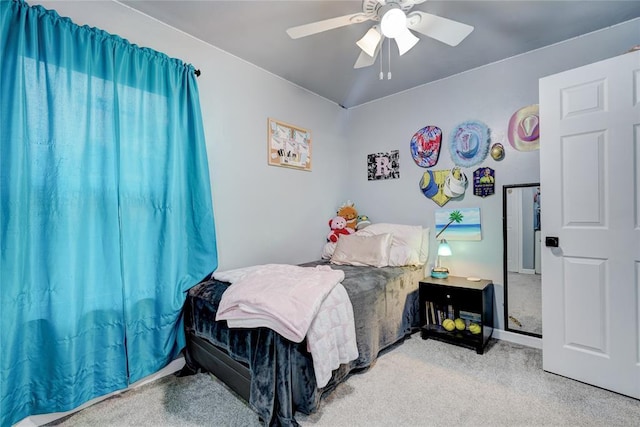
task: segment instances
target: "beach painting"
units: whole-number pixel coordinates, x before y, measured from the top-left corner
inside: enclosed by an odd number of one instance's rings
[[[456,209],[440,209],[435,211],[435,227],[436,239],[478,241],[482,239],[481,234],[481,229],[480,208],[460,208]]]

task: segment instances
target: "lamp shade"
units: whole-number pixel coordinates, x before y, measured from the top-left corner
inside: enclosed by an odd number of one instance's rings
[[[444,239],[440,241],[438,248],[438,256],[451,256],[452,252],[448,242]]]
[[[406,16],[402,10],[398,8],[393,8],[385,13],[381,19],[381,30],[383,35],[390,38],[394,38],[401,34],[402,31],[407,29]]]
[[[398,36],[394,37],[399,51],[399,55],[401,56],[412,48],[420,39],[414,35],[405,27],[404,31],[402,31]]]
[[[384,36],[395,39],[399,51],[399,55],[401,56],[412,48],[420,40],[407,28],[407,17],[403,10],[397,7],[389,10],[381,17],[380,28]]]
[[[365,53],[372,57],[373,57],[375,53],[382,36],[378,30],[377,25],[368,30],[366,34],[359,40],[356,43]]]

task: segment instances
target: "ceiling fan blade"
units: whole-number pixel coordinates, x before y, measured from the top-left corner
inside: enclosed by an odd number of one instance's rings
[[[302,25],[290,28],[286,30],[287,34],[293,39],[295,39],[311,35],[333,29],[356,23],[360,23],[370,19],[370,17],[362,13],[356,13],[354,14],[346,15]]]
[[[357,69],[367,67],[373,65],[377,56],[377,52],[376,52],[374,57],[369,56],[366,52],[362,51],[361,51],[354,65],[354,69]]]
[[[381,47],[385,37],[381,37],[378,43],[372,56],[368,55],[364,50],[361,50],[360,54],[357,59],[354,65],[354,69],[364,68],[370,66],[374,64]]]
[[[474,27],[469,25],[465,24],[442,17],[419,11],[415,11],[407,15],[407,24],[408,28],[447,44],[451,46],[456,46],[463,40],[473,31]]]

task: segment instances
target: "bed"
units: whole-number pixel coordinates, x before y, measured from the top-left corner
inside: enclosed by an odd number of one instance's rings
[[[328,383],[323,387],[317,388],[312,358],[304,341],[297,343],[289,340],[268,328],[228,328],[225,321],[214,321],[223,294],[230,284],[208,277],[188,291],[184,311],[184,316],[187,345],[185,352],[186,365],[183,374],[204,370],[212,373],[248,402],[265,425],[297,425],[294,415],[297,411],[307,414],[317,411],[322,396],[332,390],[351,373],[368,368],[374,363],[380,351],[400,341],[417,330],[419,325],[418,294],[418,283],[424,277],[422,265],[412,265],[377,267],[353,265],[338,265],[325,259],[300,265],[307,267],[328,265],[344,272],[343,285],[352,304],[358,353],[358,357],[334,370]]]

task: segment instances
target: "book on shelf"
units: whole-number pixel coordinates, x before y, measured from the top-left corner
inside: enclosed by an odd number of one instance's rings
[[[431,319],[431,324],[437,324],[436,319],[434,306],[433,302],[429,302],[429,307]]]
[[[442,322],[447,319],[455,320],[457,318],[462,318],[467,326],[471,323],[481,323],[481,314],[462,310],[457,313],[454,305],[448,304],[438,304],[428,300],[425,304],[426,315],[427,319],[427,324],[432,325],[442,325]]]
[[[427,325],[431,325],[435,322],[434,321],[431,311],[431,306],[429,301],[425,301],[425,311],[426,323]]]

